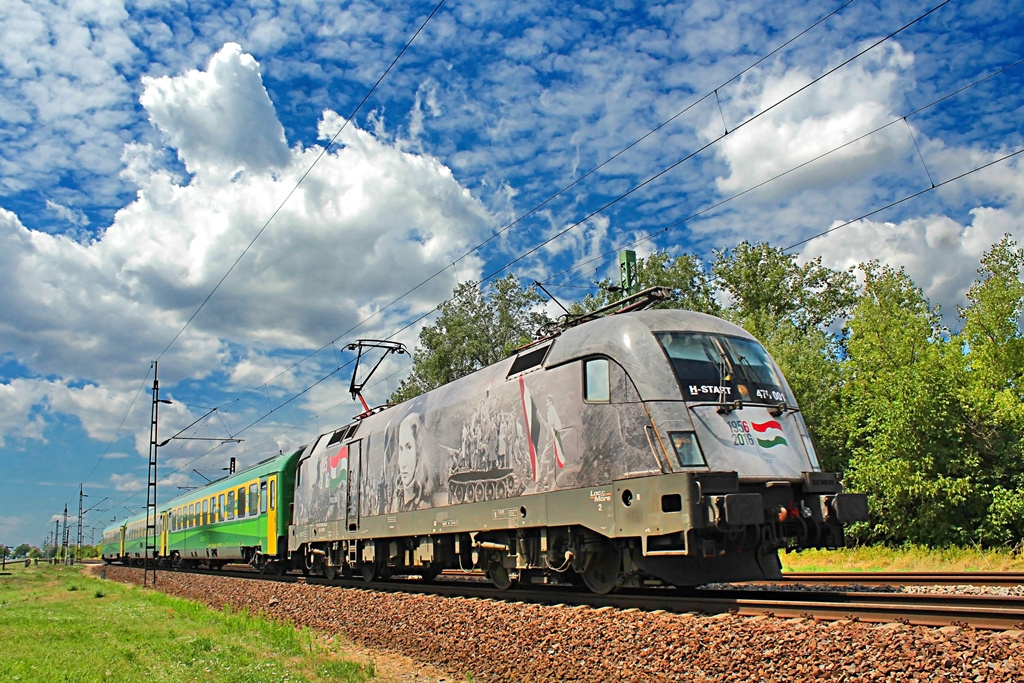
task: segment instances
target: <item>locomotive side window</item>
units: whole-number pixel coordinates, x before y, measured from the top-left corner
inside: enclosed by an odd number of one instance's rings
[[[676,455],[678,465],[684,467],[705,466],[706,464],[696,439],[696,435],[691,432],[669,432],[668,435],[673,447]]]
[[[530,350],[520,355],[514,360],[506,377],[511,377],[541,364],[546,354],[550,344],[534,349]]]
[[[609,360],[602,358],[585,360],[584,383],[584,397],[587,402],[597,402],[606,403],[610,401]]]

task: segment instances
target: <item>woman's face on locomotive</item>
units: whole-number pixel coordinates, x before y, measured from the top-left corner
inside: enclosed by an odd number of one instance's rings
[[[415,481],[420,445],[420,417],[418,413],[410,413],[401,423],[399,429],[398,462],[399,475],[403,486],[407,489],[411,487]]]

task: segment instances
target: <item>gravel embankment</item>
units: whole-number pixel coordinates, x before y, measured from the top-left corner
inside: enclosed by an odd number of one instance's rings
[[[720,615],[712,617],[604,609],[555,607],[336,588],[161,572],[158,578],[159,590],[221,608],[225,605],[259,611],[331,634],[340,634],[362,646],[397,652],[452,673],[454,679],[505,681],[876,681],[969,681],[991,683],[1024,681],[1024,635],[1019,631],[993,632],[947,627],[940,629],[912,626]],[[107,579],[141,584],[142,571],[107,566]]]

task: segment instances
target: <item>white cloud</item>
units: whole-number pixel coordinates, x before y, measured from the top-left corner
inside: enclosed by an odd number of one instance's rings
[[[99,424],[117,424],[127,404],[123,397],[132,394],[150,359],[155,358],[217,284],[321,151],[320,147],[285,149],[283,161],[248,151],[276,137],[280,131],[254,61],[231,44],[212,59],[210,70],[152,82],[143,99],[159,125],[184,147],[182,158],[197,174],[184,185],[161,165],[159,151],[145,145],[130,145],[125,155],[128,177],[139,185],[138,198],[120,211],[101,237],[86,245],[26,228],[13,213],[0,209],[0,288],[6,312],[0,324],[0,348],[10,351],[23,366],[40,375],[59,374],[65,381],[88,380],[85,387],[72,390],[38,380],[26,380],[21,419],[29,415],[31,404],[79,416],[93,435]],[[222,369],[233,383],[261,382],[277,373],[284,362],[245,347],[315,349],[367,318],[462,255],[492,221],[486,210],[435,157],[407,153],[350,124],[194,321],[160,362],[167,386],[184,377],[203,377]],[[396,315],[429,310],[451,293],[451,278],[441,277],[421,288],[415,295],[353,334],[360,336],[390,327]],[[243,145],[241,135],[225,142],[187,132],[193,122],[205,132],[238,126],[237,111],[262,111],[256,143]],[[45,412],[23,422],[6,421],[6,432],[40,436]],[[320,124],[322,138],[334,135],[343,119],[327,110]],[[481,262],[473,256],[458,264],[461,279],[478,277]],[[245,169],[233,179],[207,170]],[[303,371],[302,381],[316,379],[317,364]],[[296,378],[288,374],[279,388],[296,389]],[[266,173],[271,162],[280,166],[275,174]]]
[[[0,86],[5,94],[0,100],[0,148],[4,149],[0,165],[0,195],[55,185],[62,176],[86,177],[96,174],[108,176],[116,174],[118,151],[131,136],[134,125],[132,87],[124,76],[140,54],[124,27],[129,15],[120,2],[98,3],[72,2],[37,3],[26,0],[10,0],[0,3]],[[88,193],[68,192],[91,201],[109,201],[121,187],[98,183]]]
[[[965,226],[946,216],[933,216],[909,219],[898,223],[859,221],[833,233],[813,240],[805,246],[800,256],[807,260],[820,256],[824,264],[834,268],[846,268],[875,258],[898,269],[902,265],[910,277],[922,289],[933,305],[940,305],[946,325],[955,326],[957,319],[956,306],[965,304],[967,291],[976,278],[980,260],[985,251],[1006,233],[1013,233],[1020,224],[1020,216],[1003,210],[982,207],[971,211],[972,220]]]
[[[230,175],[240,169],[253,173],[279,169],[289,162],[289,153],[283,129],[264,87],[258,63],[236,43],[229,43],[210,58],[206,71],[193,70],[179,77],[142,78],[144,88],[140,101],[150,115],[150,119],[161,131],[191,173]]]
[[[121,492],[133,492],[141,488],[145,489],[147,483],[145,479],[134,474],[122,474],[114,473],[110,475],[110,481],[116,491]]]
[[[89,224],[89,219],[81,210],[66,206],[52,200],[46,200],[46,207],[63,220],[77,227],[83,227]]]
[[[908,72],[913,64],[913,56],[891,41],[870,52],[729,135],[715,147],[716,152],[729,168],[729,175],[717,178],[718,191],[727,195],[746,189],[797,166],[898,118],[902,114],[893,110],[902,90],[912,85]],[[775,198],[789,193],[831,186],[863,175],[882,171],[911,144],[907,131],[893,126],[831,155],[781,182],[774,182],[764,194]],[[752,72],[733,89],[725,91],[732,96],[723,105],[725,120],[730,129],[772,106],[811,81],[813,77],[803,68],[789,68],[778,74]],[[710,140],[722,134],[722,119],[713,117],[704,129],[704,136]]]

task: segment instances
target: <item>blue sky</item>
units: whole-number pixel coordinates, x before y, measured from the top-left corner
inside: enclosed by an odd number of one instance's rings
[[[785,247],[1024,148],[1024,64],[918,112],[929,104],[1024,58],[1023,2],[949,2],[881,44],[855,56],[940,3],[607,2],[603,3],[447,1],[342,131],[342,126],[436,5],[429,3],[329,3],[37,2],[10,0],[0,6],[0,455],[0,543],[41,542],[66,502],[76,514],[79,482],[101,509],[85,517],[97,529],[145,503],[151,361],[158,359],[164,405],[160,433],[169,436],[219,405],[188,434],[212,438],[238,436],[242,444],[176,440],[161,450],[161,498],[216,474],[233,454],[243,466],[299,444],[359,412],[349,395],[346,344],[358,338],[387,338],[446,298],[457,283],[499,272],[540,281],[565,299],[581,298],[594,280],[611,274],[615,251],[636,242],[640,255],[659,249],[704,255],[747,239]],[[842,268],[871,258],[904,267],[952,322],[984,250],[1006,233],[1017,234],[1024,209],[1024,170],[1015,156],[798,247],[799,255]],[[409,361],[387,361],[369,392],[377,402],[395,388]],[[655,128],[653,133],[510,228],[503,228]],[[680,221],[827,152],[833,153],[690,220]],[[503,267],[567,228],[572,229],[502,272]],[[842,5],[841,10],[775,53],[771,52]],[[185,324],[237,260],[237,264],[192,322]],[[415,324],[397,337],[414,346]]]

